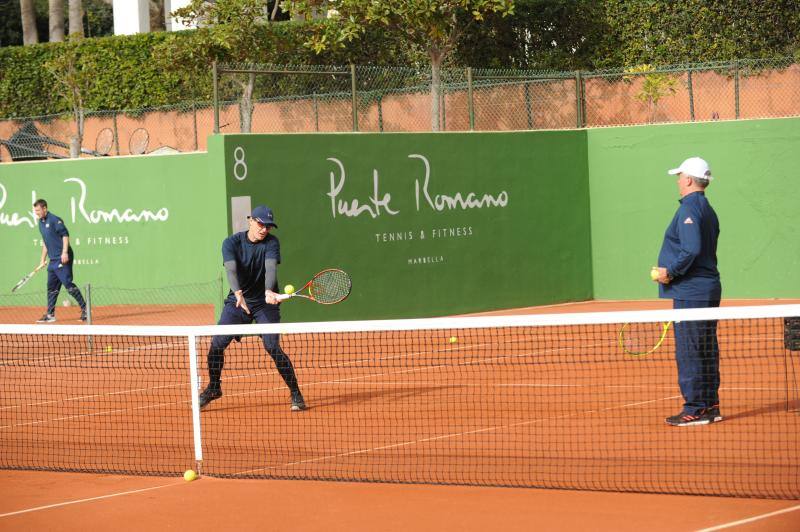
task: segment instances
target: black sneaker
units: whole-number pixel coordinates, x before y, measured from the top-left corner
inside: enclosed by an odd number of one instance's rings
[[[211,402],[223,396],[221,389],[208,387],[198,396],[199,402],[199,408],[202,409],[208,405]]]
[[[88,318],[86,309],[85,308],[81,310],[80,319],[80,321],[85,322],[86,322]]]
[[[52,314],[47,314],[47,313],[37,320],[37,323],[51,323],[56,322],[56,317]]]
[[[299,411],[306,410],[307,406],[302,395],[299,391],[297,391],[292,393],[291,400],[291,411]]]
[[[706,409],[695,415],[691,414],[683,413],[666,418],[665,422],[672,426],[681,426],[704,425],[722,421],[723,420],[718,405],[710,408]]]

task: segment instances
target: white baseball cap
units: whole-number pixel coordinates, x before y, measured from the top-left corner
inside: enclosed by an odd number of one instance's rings
[[[713,180],[709,165],[705,160],[699,157],[691,157],[682,162],[682,164],[677,168],[669,170],[667,174],[674,175],[684,173],[690,176],[703,179]]]

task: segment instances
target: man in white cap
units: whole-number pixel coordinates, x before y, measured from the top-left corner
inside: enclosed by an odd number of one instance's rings
[[[659,297],[673,300],[674,309],[691,308],[718,307],[721,299],[721,286],[716,254],[719,231],[718,217],[705,196],[705,189],[713,178],[708,163],[699,157],[692,157],[667,173],[677,176],[677,183],[680,195],[680,206],[666,230],[658,259]],[[720,382],[719,367],[719,351],[716,333],[717,321],[683,321],[674,323],[674,330],[679,384],[684,400],[683,410],[678,414],[665,419],[666,423],[676,426],[703,425],[721,421],[718,391]]]

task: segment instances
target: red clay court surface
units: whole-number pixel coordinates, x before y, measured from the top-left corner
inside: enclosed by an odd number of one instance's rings
[[[695,530],[739,523],[740,530],[800,530],[800,505],[797,501],[591,492],[585,491],[384,484],[273,480],[231,480],[206,477],[191,484],[174,477],[128,477],[115,475],[16,471],[0,471],[0,530],[83,530],[87,529],[144,530],[196,527],[229,529],[302,530],[520,530],[543,529],[574,530]],[[517,313],[600,311],[627,309],[664,308],[669,302],[590,302],[511,311]],[[724,438],[735,438],[737,434],[719,431]],[[222,414],[236,417],[235,408]],[[204,429],[213,430],[213,420]],[[726,304],[755,304],[751,301]],[[655,428],[651,437],[659,437]],[[783,300],[773,303],[795,303]]]

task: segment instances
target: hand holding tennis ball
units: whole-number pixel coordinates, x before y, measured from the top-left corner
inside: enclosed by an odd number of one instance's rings
[[[284,288],[284,293],[287,294],[291,294],[295,292],[295,289],[293,285],[291,284],[287,284]]]
[[[659,277],[659,272],[658,268],[654,266],[652,268],[650,272],[650,276],[653,281],[656,281]]]

